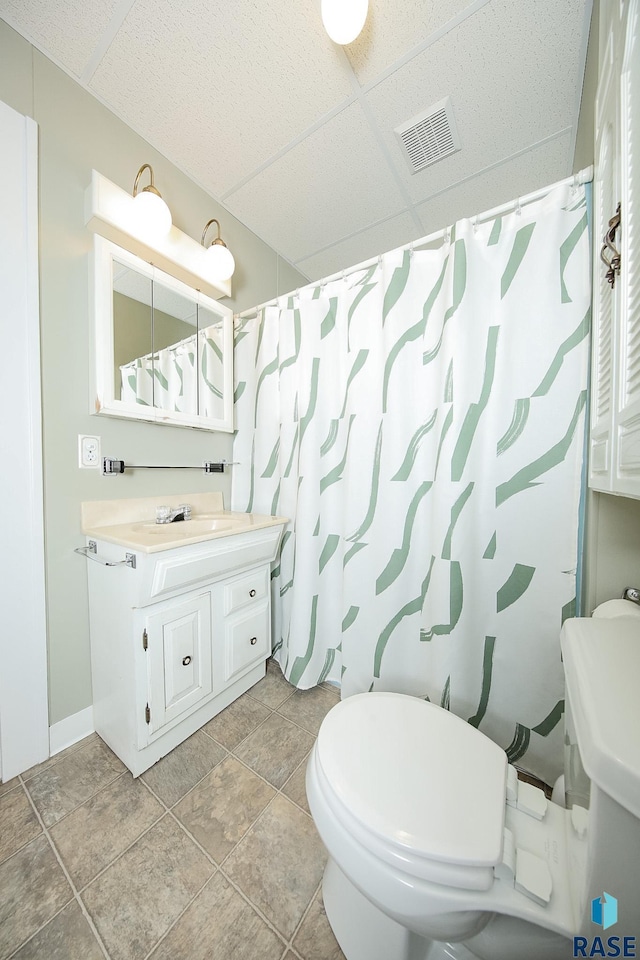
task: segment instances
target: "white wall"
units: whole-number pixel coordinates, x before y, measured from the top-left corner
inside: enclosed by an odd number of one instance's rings
[[[2,513],[2,537],[0,541],[0,776],[7,780],[48,756],[48,730],[42,481],[38,275],[37,156],[37,131],[36,124],[0,101],[0,284],[2,303],[0,311],[0,410],[0,448],[3,452],[0,473],[0,509]]]

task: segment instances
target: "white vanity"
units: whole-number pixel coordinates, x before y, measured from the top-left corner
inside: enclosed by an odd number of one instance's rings
[[[175,747],[263,677],[271,650],[270,623],[270,563],[276,558],[286,520],[278,517],[224,512],[221,493],[135,499],[85,502],[82,506],[82,526],[87,542],[94,724],[97,732],[136,777]],[[185,502],[191,505],[192,520],[157,525],[154,509],[161,503],[173,508]]]

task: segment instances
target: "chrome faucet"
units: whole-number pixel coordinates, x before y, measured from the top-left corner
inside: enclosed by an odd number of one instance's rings
[[[173,509],[167,506],[158,506],[156,509],[156,524],[165,524],[182,521],[186,521],[191,519],[191,506],[188,504],[180,504],[178,507]]]

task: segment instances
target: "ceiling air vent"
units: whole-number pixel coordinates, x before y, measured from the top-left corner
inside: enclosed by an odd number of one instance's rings
[[[450,97],[446,97],[423,113],[412,118],[395,129],[412,173],[416,173],[426,167],[460,150],[460,143],[457,131]]]

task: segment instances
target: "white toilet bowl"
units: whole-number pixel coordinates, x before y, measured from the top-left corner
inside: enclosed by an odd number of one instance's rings
[[[547,812],[545,825],[517,809],[509,810],[509,828],[527,836],[527,845],[543,853],[551,838],[558,860],[549,871],[549,882],[558,889],[553,906],[538,899],[545,896],[543,877],[542,889],[520,889],[496,879],[495,869],[500,870],[504,851],[505,803],[508,764],[503,750],[460,718],[423,700],[390,692],[356,695],[336,705],[324,720],[307,768],[307,792],[312,815],[330,857],[323,884],[326,913],[348,960],[434,960],[438,957],[537,960],[541,957],[566,960],[569,949],[567,920],[571,915],[565,874],[565,812],[560,806]],[[493,913],[510,914],[511,930],[496,939],[484,929],[493,923]],[[543,919],[545,928],[527,937],[527,928]],[[528,940],[531,950],[523,949],[522,940]],[[466,945],[441,947],[462,941]]]
[[[634,942],[640,931],[640,793],[640,611],[606,603],[599,617],[567,620],[560,636],[566,679],[564,806],[546,801],[543,792],[519,781],[500,748],[457,716],[419,699],[386,692],[357,695],[337,704],[324,719],[307,767],[307,794],[314,821],[330,856],[322,885],[327,917],[348,960],[565,960],[572,956],[612,956],[628,934]],[[620,917],[613,931],[603,927],[594,908],[605,894],[620,901]],[[613,932],[611,952],[602,953],[598,933],[606,943]],[[581,937],[582,953],[572,949],[573,936]]]

